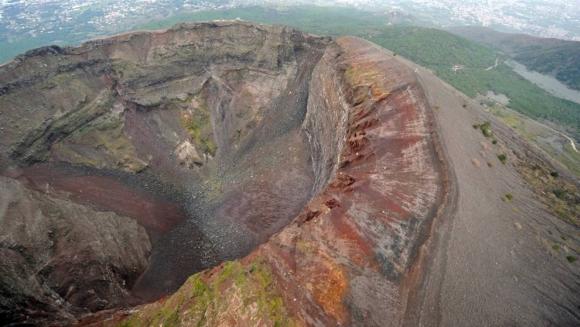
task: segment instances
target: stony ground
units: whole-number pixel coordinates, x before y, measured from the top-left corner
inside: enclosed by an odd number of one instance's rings
[[[434,112],[453,176],[452,200],[447,216],[440,221],[433,240],[434,249],[427,270],[427,278],[409,314],[409,325],[438,326],[465,325],[466,321],[471,326],[575,326],[580,319],[578,304],[580,300],[578,283],[580,272],[577,262],[569,262],[567,258],[578,257],[578,226],[562,220],[540,200],[550,194],[536,194],[518,171],[522,161],[527,164],[550,165],[545,161],[536,159],[536,149],[514,135],[512,131],[489,115],[475,102],[460,94],[425,69],[403,60],[408,65],[414,68]],[[481,130],[472,126],[490,120],[493,137],[485,137]],[[505,165],[498,159],[498,155],[504,153],[508,156]]]

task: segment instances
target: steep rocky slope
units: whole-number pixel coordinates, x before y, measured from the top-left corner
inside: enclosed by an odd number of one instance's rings
[[[35,50],[0,68],[0,169],[0,249],[10,260],[0,261],[0,321],[10,323],[111,326],[280,326],[519,325],[577,324],[578,270],[572,259],[578,255],[578,182],[468,100],[423,69],[362,39],[345,37],[334,40],[305,34],[288,28],[236,22],[217,22],[179,26],[163,31],[133,33],[87,43],[78,48],[47,48]],[[560,196],[542,196],[558,187]]]
[[[15,260],[2,261],[1,320],[70,319],[72,315],[155,299],[177,289],[191,273],[246,254],[297,215],[313,193],[314,177],[308,140],[301,127],[306,112],[310,75],[329,41],[285,28],[236,23],[181,25],[167,31],[134,33],[86,43],[78,48],[47,47],[29,52],[0,68],[0,147],[2,179],[2,246]],[[16,279],[32,280],[40,286],[24,283],[11,284]],[[28,222],[33,212],[38,229]],[[309,134],[315,142],[318,138],[316,130]],[[25,299],[11,295],[29,294]],[[26,207],[26,213],[13,208]],[[47,296],[36,289],[46,289]]]
[[[134,326],[163,324],[246,325],[399,325],[403,320],[407,299],[420,274],[413,270],[422,259],[417,250],[427,235],[445,197],[446,175],[425,96],[411,71],[367,42],[353,38],[342,38],[329,45],[313,72],[304,126],[314,147],[314,170],[317,176],[314,187],[320,190],[292,223],[242,260],[226,263],[191,278],[169,299],[141,308],[122,323]]]
[[[131,285],[146,267],[151,245],[145,230],[129,217],[118,215],[112,212],[101,212],[46,193],[32,190],[17,180],[0,177],[0,213],[2,228],[0,232],[1,245],[0,288],[2,292],[0,303],[2,323],[26,320],[27,316],[49,319],[56,317],[71,319],[74,314],[82,313],[84,308],[94,311],[124,304],[129,295],[127,284]]]

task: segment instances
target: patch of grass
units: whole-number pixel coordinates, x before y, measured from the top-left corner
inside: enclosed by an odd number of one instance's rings
[[[485,137],[491,137],[492,135],[491,126],[490,122],[486,122],[480,125],[480,129]]]
[[[194,275],[175,293],[165,301],[153,303],[144,308],[137,314],[131,316],[119,325],[124,327],[149,325],[154,326],[177,326],[186,320],[190,326],[215,325],[219,323],[220,313],[228,309],[232,299],[238,299],[244,305],[236,310],[240,315],[250,317],[251,325],[292,326],[296,324],[286,310],[283,299],[276,287],[274,277],[268,264],[264,262],[259,257],[252,262],[243,264],[238,261],[224,263],[222,267],[210,274],[199,273]]]
[[[179,315],[177,311],[173,311],[167,316],[163,324],[164,327],[174,327],[179,326]]]
[[[117,326],[120,327],[133,327],[133,325],[132,325],[130,320],[127,320],[122,322]]]
[[[187,113],[182,116],[182,123],[190,135],[192,140],[198,149],[214,157],[217,150],[217,146],[213,140],[212,128],[209,111],[205,103],[203,103],[194,109],[192,113]]]
[[[557,188],[552,191],[555,196],[559,199],[562,200],[566,200],[568,196],[568,192],[564,189]]]
[[[504,196],[504,198],[508,201],[512,201],[513,199],[513,195],[510,193],[506,193]]]
[[[558,251],[560,250],[560,246],[558,244],[554,244],[552,247],[552,248],[554,251]]]
[[[208,287],[203,281],[200,275],[195,275],[191,280],[189,283],[191,286],[191,296],[194,297],[198,297],[202,295],[204,293],[208,291]]]
[[[518,170],[525,180],[540,197],[544,203],[548,206],[555,215],[561,219],[576,226],[580,226],[580,192],[575,184],[563,178],[555,178],[551,175],[552,170],[539,163],[535,164],[525,161],[520,161],[517,166]]]
[[[506,164],[507,160],[507,155],[505,154],[499,154],[497,157],[499,161],[503,164]]]
[[[573,263],[578,259],[575,256],[569,255],[567,256],[566,257],[566,258],[569,263]]]
[[[482,133],[485,137],[491,137],[493,134],[491,128],[491,123],[488,121],[481,124],[474,124],[471,126],[475,129],[480,129]],[[494,141],[497,143],[497,142],[495,139]]]

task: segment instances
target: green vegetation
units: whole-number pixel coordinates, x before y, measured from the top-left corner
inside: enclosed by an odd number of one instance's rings
[[[499,154],[497,157],[502,164],[506,164],[507,160],[507,158],[506,154]]]
[[[565,190],[557,188],[552,191],[555,196],[559,199],[563,200],[567,198],[568,196],[568,192]]]
[[[193,142],[203,153],[207,153],[214,156],[217,150],[217,147],[213,140],[212,127],[209,110],[206,105],[203,103],[196,108],[195,108],[191,114],[188,113],[182,116],[183,124],[189,133]]]
[[[419,64],[431,69],[443,76],[452,76],[454,73],[452,69],[453,65],[462,65],[465,67],[456,72],[468,71],[465,73],[470,73],[479,69],[484,70],[488,67],[494,65],[496,57],[496,53],[492,50],[462,38],[453,35],[441,30],[427,28],[406,26],[391,26],[384,29],[378,34],[372,37],[371,41],[400,54]],[[476,96],[475,92],[467,95]]]
[[[194,115],[191,117],[186,118],[185,123],[187,129],[192,138],[196,145],[200,145],[203,152],[214,156],[217,149],[217,147],[211,138],[211,136],[205,135],[202,134],[202,129],[209,124],[209,115],[206,115],[202,112],[196,111]]]
[[[489,122],[486,122],[480,126],[480,131],[481,129],[482,133],[485,137],[490,137],[492,136],[491,127]]]
[[[573,173],[580,177],[580,153],[573,148],[568,140],[564,140],[558,132],[546,125],[540,125],[526,116],[498,105],[494,105],[488,108],[492,114],[493,114],[510,127],[518,134],[526,139],[535,143],[554,158],[568,168]],[[559,176],[558,172],[551,170],[550,175],[555,178]],[[554,138],[555,137],[560,141],[546,141]]]
[[[269,266],[261,260],[257,259],[247,265],[243,265],[238,261],[224,263],[222,267],[209,276],[199,273],[194,275],[173,295],[165,301],[151,304],[147,309],[133,315],[121,322],[119,326],[126,327],[149,325],[154,326],[189,326],[214,325],[219,323],[219,314],[229,310],[237,315],[249,317],[252,325],[287,326],[296,325],[286,310],[281,295],[275,290],[274,279]],[[239,307],[234,308],[228,307],[232,298],[239,300]]]
[[[481,124],[475,124],[472,126],[476,129],[480,129],[482,133],[485,137],[491,137],[493,134],[491,130],[491,125],[489,121],[488,121]],[[496,143],[492,143],[495,144],[498,142],[496,140],[492,140]]]
[[[557,217],[566,222],[576,226],[580,226],[580,192],[575,184],[570,182],[566,179],[556,178],[551,174],[553,171],[539,164],[533,164],[522,160],[518,165],[518,169],[521,174],[528,183]]]
[[[510,193],[506,193],[504,196],[507,201],[512,201],[513,199],[513,195]]]
[[[567,261],[571,263],[573,263],[578,259],[575,256],[569,255],[567,256],[566,257]]]
[[[238,262],[226,262],[219,274],[209,282],[204,282],[200,274],[195,275],[185,284],[190,286],[190,297],[195,300],[191,309],[205,319],[205,313],[215,313],[219,312],[218,308],[222,305],[225,298],[223,291],[228,283],[234,285],[242,299],[245,306],[255,301],[258,306],[258,318],[266,319],[271,322],[276,326],[285,326],[291,324],[291,322],[285,311],[283,300],[279,295],[272,293],[273,281],[273,276],[268,266],[264,263],[257,260],[252,263],[248,266],[243,266]]]
[[[521,77],[505,64],[500,64],[495,68],[487,69],[494,66],[498,54],[493,50],[444,31],[419,27],[396,26],[386,28],[379,34],[370,38],[371,41],[400,54],[419,64],[432,70],[441,78],[468,96],[472,97],[492,91],[497,94],[505,94],[510,100],[508,107],[537,119],[547,119],[574,128],[577,132],[580,128],[580,105],[555,97]],[[458,70],[453,70],[454,65]]]

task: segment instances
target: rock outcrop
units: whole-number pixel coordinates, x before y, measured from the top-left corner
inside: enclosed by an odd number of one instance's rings
[[[0,176],[0,254],[2,258],[0,265],[0,310],[3,323],[14,321],[26,321],[30,319],[43,319],[64,322],[74,319],[74,315],[129,304],[129,288],[146,267],[151,245],[144,228],[138,225],[133,219],[110,212],[100,212],[79,204],[52,195],[49,187],[43,192],[31,190],[20,181]]]

